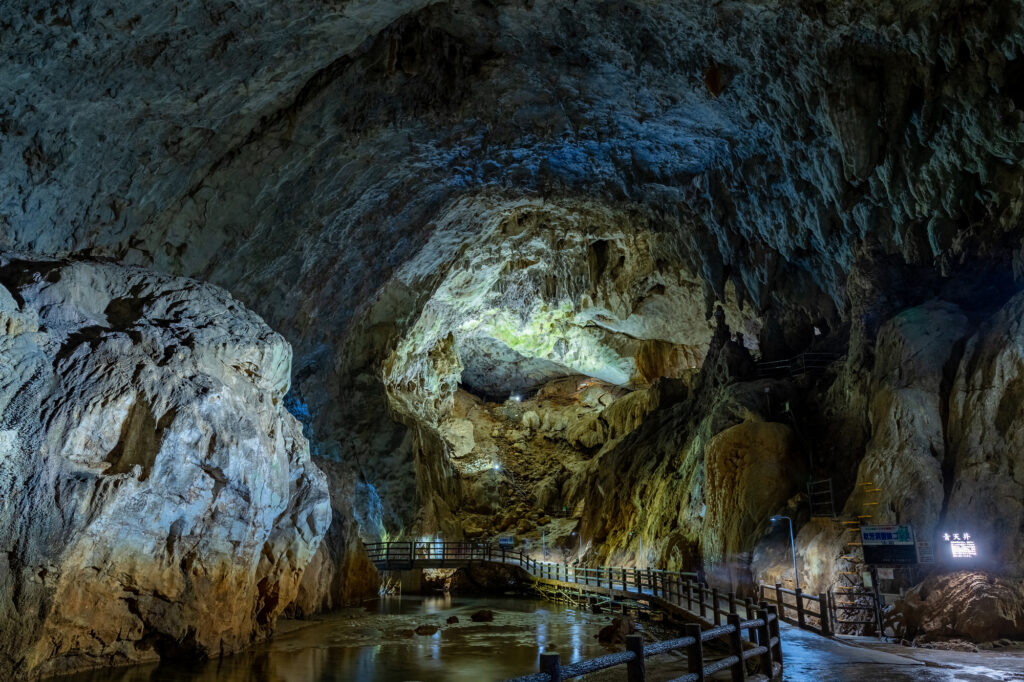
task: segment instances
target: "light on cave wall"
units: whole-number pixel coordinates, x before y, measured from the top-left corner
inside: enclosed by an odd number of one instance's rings
[[[976,544],[969,532],[963,532],[961,533],[943,533],[943,540],[949,544],[951,557],[955,559],[964,559],[978,557]]]

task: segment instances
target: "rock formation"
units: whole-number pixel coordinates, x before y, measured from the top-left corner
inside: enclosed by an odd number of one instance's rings
[[[299,423],[284,410],[282,402],[290,381],[290,349],[286,341],[225,292],[198,282],[105,263],[32,261],[5,257],[0,262],[0,471],[4,503],[0,509],[0,633],[0,676],[58,673],[89,666],[121,664],[177,655],[212,656],[233,652],[270,633],[279,614],[296,596],[304,569],[316,553],[331,520],[325,477],[312,463]]]

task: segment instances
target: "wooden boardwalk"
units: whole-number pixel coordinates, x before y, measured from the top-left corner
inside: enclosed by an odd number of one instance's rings
[[[435,568],[456,568],[482,564],[497,564],[519,568],[535,586],[574,591],[582,597],[602,597],[614,600],[632,600],[649,605],[688,622],[686,637],[645,646],[641,637],[630,638],[627,651],[573,664],[562,668],[557,654],[541,654],[542,672],[515,679],[532,682],[558,681],[625,664],[629,682],[641,682],[646,679],[644,658],[670,651],[685,650],[691,672],[677,681],[700,681],[717,672],[730,669],[732,680],[747,680],[747,660],[755,659],[771,679],[781,679],[782,654],[776,605],[737,597],[732,593],[723,594],[697,581],[695,573],[620,567],[592,568],[538,561],[514,549],[479,543],[457,542],[392,542],[366,545],[369,557],[379,570],[399,571]],[[727,657],[705,664],[702,644],[716,639],[724,641],[731,652]]]

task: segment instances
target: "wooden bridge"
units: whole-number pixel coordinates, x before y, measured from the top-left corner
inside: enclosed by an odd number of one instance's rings
[[[672,651],[685,651],[690,673],[672,682],[702,681],[714,673],[729,670],[734,681],[747,679],[747,660],[756,659],[763,674],[774,680],[782,678],[782,653],[776,604],[739,598],[733,593],[723,593],[698,581],[696,573],[620,567],[589,568],[539,561],[515,549],[480,543],[427,541],[366,544],[368,556],[380,571],[396,571],[435,568],[457,568],[480,564],[497,564],[519,567],[536,586],[576,590],[582,595],[642,602],[686,621],[686,637],[648,645],[638,636],[629,636],[626,651],[576,663],[563,667],[558,654],[541,653],[541,672],[518,678],[514,682],[558,682],[620,665],[625,665],[628,682],[643,682],[646,678],[644,659]],[[719,639],[728,647],[729,655],[706,663],[703,644]]]

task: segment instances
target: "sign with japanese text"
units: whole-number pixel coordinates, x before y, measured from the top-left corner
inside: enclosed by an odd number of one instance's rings
[[[977,557],[977,547],[973,538],[969,532],[964,531],[957,533],[944,533],[942,537],[945,542],[948,543],[950,550],[950,556],[954,559],[967,559]]]
[[[861,534],[865,563],[879,565],[895,565],[916,564],[918,560],[917,553],[917,547],[912,527],[908,523],[898,525],[867,525],[861,526]]]

